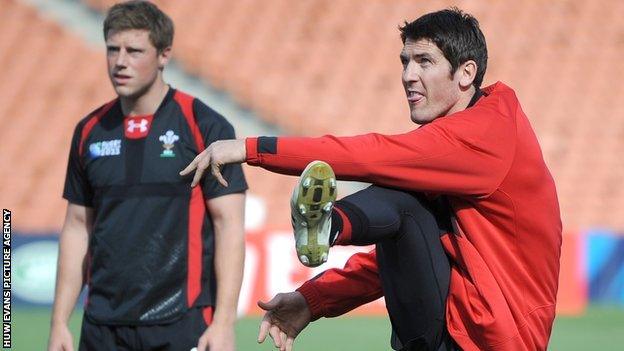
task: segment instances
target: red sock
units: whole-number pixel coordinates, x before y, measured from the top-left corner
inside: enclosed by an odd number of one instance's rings
[[[339,215],[342,220],[342,230],[339,234],[333,245],[337,245],[346,246],[350,245],[351,241],[352,231],[352,227],[350,222],[348,218],[344,212],[338,207],[334,207],[334,211]]]

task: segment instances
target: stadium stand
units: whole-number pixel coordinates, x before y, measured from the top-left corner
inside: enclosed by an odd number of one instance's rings
[[[341,135],[374,131],[397,133],[412,128],[400,84],[398,55],[401,45],[396,27],[405,20],[452,4],[448,1],[417,2],[404,0],[389,2],[370,0],[269,0],[211,0],[156,1],[176,22],[175,58],[186,70],[232,95],[238,103],[257,112],[267,122],[276,124],[291,134],[314,135],[329,133]],[[541,1],[487,2],[466,0],[458,4],[479,18],[489,43],[490,57],[486,85],[500,79],[515,88],[541,142],[544,154],[557,183],[565,229],[575,230],[600,226],[624,232],[624,162],[618,151],[624,150],[624,89],[619,86],[624,77],[624,23],[618,19],[624,11],[624,2],[615,0],[591,1]],[[64,209],[60,194],[72,124],[83,114],[112,95],[106,83],[102,53],[91,51],[59,26],[37,16],[34,10],[14,0],[2,0],[11,10],[0,12],[0,28],[6,36],[0,43],[0,64],[9,68],[0,84],[0,115],[6,127],[0,140],[2,165],[1,201],[29,218],[15,217],[15,223],[26,230],[58,230]],[[269,226],[288,228],[287,202],[291,179],[268,177],[264,171],[246,168],[252,189],[269,203]],[[82,0],[100,12],[115,2],[107,0]]]
[[[67,155],[74,127],[78,120],[98,106],[114,97],[105,69],[105,57],[102,51],[94,50],[83,43],[80,38],[64,30],[59,24],[43,17],[33,8],[14,0],[1,0],[0,29],[4,34],[0,44],[0,61],[5,73],[0,83],[0,121],[5,126],[0,141],[0,180],[0,196],[3,207],[14,211],[13,224],[17,231],[28,233],[47,233],[59,231],[64,218],[65,202],[61,197],[67,162]],[[287,214],[289,194],[282,190],[294,187],[294,179],[246,167],[246,172],[253,194],[264,200],[268,214],[278,213]],[[289,222],[289,217],[267,216],[266,228],[284,228]]]
[[[0,146],[2,163],[0,191],[3,205],[15,211],[13,226],[24,231],[43,231],[58,230],[63,219],[64,203],[60,197],[66,165],[67,153],[74,125],[79,117],[112,95],[112,89],[96,82],[107,78],[104,69],[104,55],[86,50],[78,38],[63,31],[59,25],[40,17],[35,10],[12,0],[3,0],[0,15],[0,29],[3,33],[3,38],[0,42],[0,63],[3,68],[3,78],[0,82],[0,122],[4,125]]]

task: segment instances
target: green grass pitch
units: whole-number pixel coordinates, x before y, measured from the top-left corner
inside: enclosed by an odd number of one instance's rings
[[[339,317],[341,318],[322,319],[310,325],[295,342],[295,350],[300,351],[322,350],[327,351],[370,350],[389,350],[390,327],[387,318],[381,317]],[[590,307],[584,317],[557,317],[549,350],[624,350],[624,308]],[[48,337],[50,310],[46,308],[14,308],[12,316],[12,334],[13,350],[23,351],[44,350]],[[237,325],[237,347],[239,351],[258,350],[276,350],[269,341],[259,346],[256,341],[259,318],[242,318]],[[77,342],[80,328],[81,314],[78,310],[71,319],[71,329]]]

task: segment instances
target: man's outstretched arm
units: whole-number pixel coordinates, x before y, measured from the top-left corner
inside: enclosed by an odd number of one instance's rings
[[[379,185],[407,190],[463,195],[486,196],[495,190],[502,181],[511,165],[515,149],[515,118],[495,113],[486,105],[443,117],[422,127],[407,133],[396,135],[369,134],[350,137],[325,136],[316,138],[264,137],[241,140],[220,141],[212,144],[193,161],[181,174],[188,174],[197,169],[195,176],[197,182],[207,168],[219,179],[219,169],[223,164],[246,162],[281,174],[298,175],[312,160],[322,160],[330,164],[339,179],[363,181]]]

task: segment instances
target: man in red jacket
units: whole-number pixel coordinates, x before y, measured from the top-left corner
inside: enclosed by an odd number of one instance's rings
[[[312,265],[323,262],[324,248],[332,245],[377,245],[371,254],[354,256],[345,270],[332,270],[324,272],[292,294],[291,299],[282,294],[266,304],[260,303],[261,307],[268,311],[261,326],[260,340],[264,337],[273,323],[290,335],[295,335],[314,319],[339,315],[383,295],[392,327],[391,346],[397,350],[419,350],[452,351],[457,349],[446,328],[445,310],[450,278],[450,264],[440,240],[440,236],[452,231],[447,204],[443,196],[433,200],[427,196],[373,185],[336,202],[330,216],[325,216],[324,209],[331,208],[335,200],[330,196],[336,192],[330,166],[320,160],[310,164],[302,174],[300,182],[295,189],[291,203],[293,209],[292,215],[298,254],[312,256],[311,260],[300,258],[305,265]],[[355,267],[373,274],[351,279],[350,271]],[[322,298],[323,291],[327,288],[334,290],[333,298],[327,300]],[[282,341],[280,336],[277,343],[286,346],[293,342],[293,338]],[[271,335],[275,341],[277,335],[275,328]],[[290,312],[284,311],[282,307],[290,307]],[[340,284],[345,278],[351,283]]]
[[[538,142],[513,90],[501,82],[479,89],[485,71],[487,54],[484,38],[475,19],[454,8],[428,14],[402,27],[401,34],[404,45],[401,55],[403,66],[403,82],[413,121],[422,127],[400,135],[370,134],[352,137],[288,138],[254,138],[213,143],[181,173],[186,174],[197,168],[193,184],[197,183],[208,167],[220,181],[219,168],[226,163],[244,162],[284,174],[298,175],[312,160],[321,159],[330,164],[339,179],[366,181],[382,186],[446,197],[451,207],[453,231],[441,237],[442,244],[452,263],[446,309],[446,329],[462,350],[546,350],[554,318],[559,269],[561,222],[554,182],[544,162]],[[346,311],[355,301],[380,295],[380,283],[375,253],[351,257],[345,269],[330,271],[299,289],[312,314],[333,315]],[[288,328],[290,321],[269,318],[273,336],[281,346],[291,346],[296,332]],[[285,313],[296,305],[289,296],[269,306],[269,317]]]

